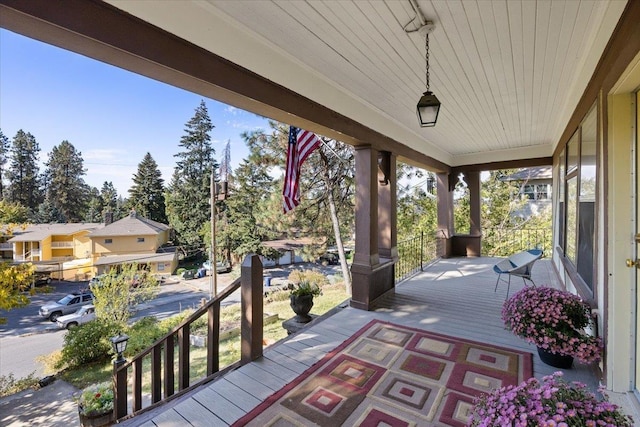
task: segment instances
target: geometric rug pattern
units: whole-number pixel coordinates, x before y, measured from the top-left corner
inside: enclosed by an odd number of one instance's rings
[[[380,321],[374,320],[286,386],[236,422],[233,426],[334,426],[465,426],[474,397],[505,385],[516,385],[532,376],[532,357],[530,353],[503,348]]]

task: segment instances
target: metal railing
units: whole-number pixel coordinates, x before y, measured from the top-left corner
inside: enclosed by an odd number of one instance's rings
[[[443,239],[438,239],[435,232],[421,232],[420,235],[398,242],[397,248],[399,258],[395,266],[395,282],[398,283],[424,269],[426,265],[436,259],[441,252],[439,246]]]
[[[516,253],[531,249],[542,249],[545,257],[551,257],[553,248],[552,241],[552,229],[508,229],[493,228],[482,230],[482,256],[507,257]]]
[[[154,407],[170,398],[178,396],[192,388],[210,381],[223,372],[256,359],[262,355],[263,325],[262,279],[263,274],[262,265],[257,255],[247,256],[242,266],[241,277],[235,281],[163,337],[129,361],[114,362],[114,414],[116,420],[121,420]],[[241,313],[240,359],[220,371],[220,317],[222,301],[241,288]],[[191,335],[192,328],[197,322],[206,324],[206,335],[204,355],[196,358],[191,351],[192,346],[196,345]],[[206,370],[196,369],[195,365],[206,366]]]

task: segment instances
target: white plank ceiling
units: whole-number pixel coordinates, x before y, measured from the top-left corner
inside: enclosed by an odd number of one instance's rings
[[[111,0],[115,6],[234,62],[430,156],[453,166],[492,161],[551,155],[567,122],[587,84],[626,4],[624,0],[569,0],[565,1],[505,0],[497,1],[417,0],[424,15],[436,25],[430,37],[430,86],[443,105],[435,128],[419,128],[414,108],[425,87],[425,59],[424,38],[418,33],[405,33],[403,26],[413,27],[414,12],[408,0],[273,0],[222,0],[154,2]]]

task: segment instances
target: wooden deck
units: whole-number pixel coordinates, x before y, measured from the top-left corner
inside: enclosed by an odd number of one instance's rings
[[[540,362],[535,348],[505,329],[500,317],[501,310],[506,294],[506,284],[501,282],[496,293],[494,289],[497,276],[491,269],[497,258],[457,258],[439,260],[423,272],[397,286],[394,294],[386,296],[378,303],[375,310],[368,312],[347,307],[330,317],[266,349],[262,358],[167,404],[125,422],[124,425],[159,426],[228,426],[300,374],[370,321],[376,319],[482,342],[528,351],[534,354],[534,375],[539,378],[558,370]],[[551,263],[547,260],[541,260],[533,267],[533,279],[537,285],[558,286]],[[565,379],[585,382],[595,390],[598,382],[590,367],[575,364],[572,369],[565,371]],[[511,294],[524,287],[521,279],[512,279]]]

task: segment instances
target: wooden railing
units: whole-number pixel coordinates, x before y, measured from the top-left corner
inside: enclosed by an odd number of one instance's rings
[[[241,277],[235,281],[150,347],[138,354],[130,361],[114,365],[114,416],[118,421],[152,408],[169,399],[174,398],[197,386],[212,380],[220,373],[220,322],[221,303],[240,288],[241,296],[241,309],[240,360],[226,367],[224,371],[228,370],[256,359],[262,355],[263,330],[263,274],[262,263],[257,255],[248,255],[241,267]],[[196,381],[192,381],[191,326],[205,316],[207,328],[206,351],[206,373]],[[149,404],[143,406],[143,389],[148,390],[145,397]],[[148,383],[143,382],[143,372],[147,368]],[[129,393],[131,392],[131,406]]]

